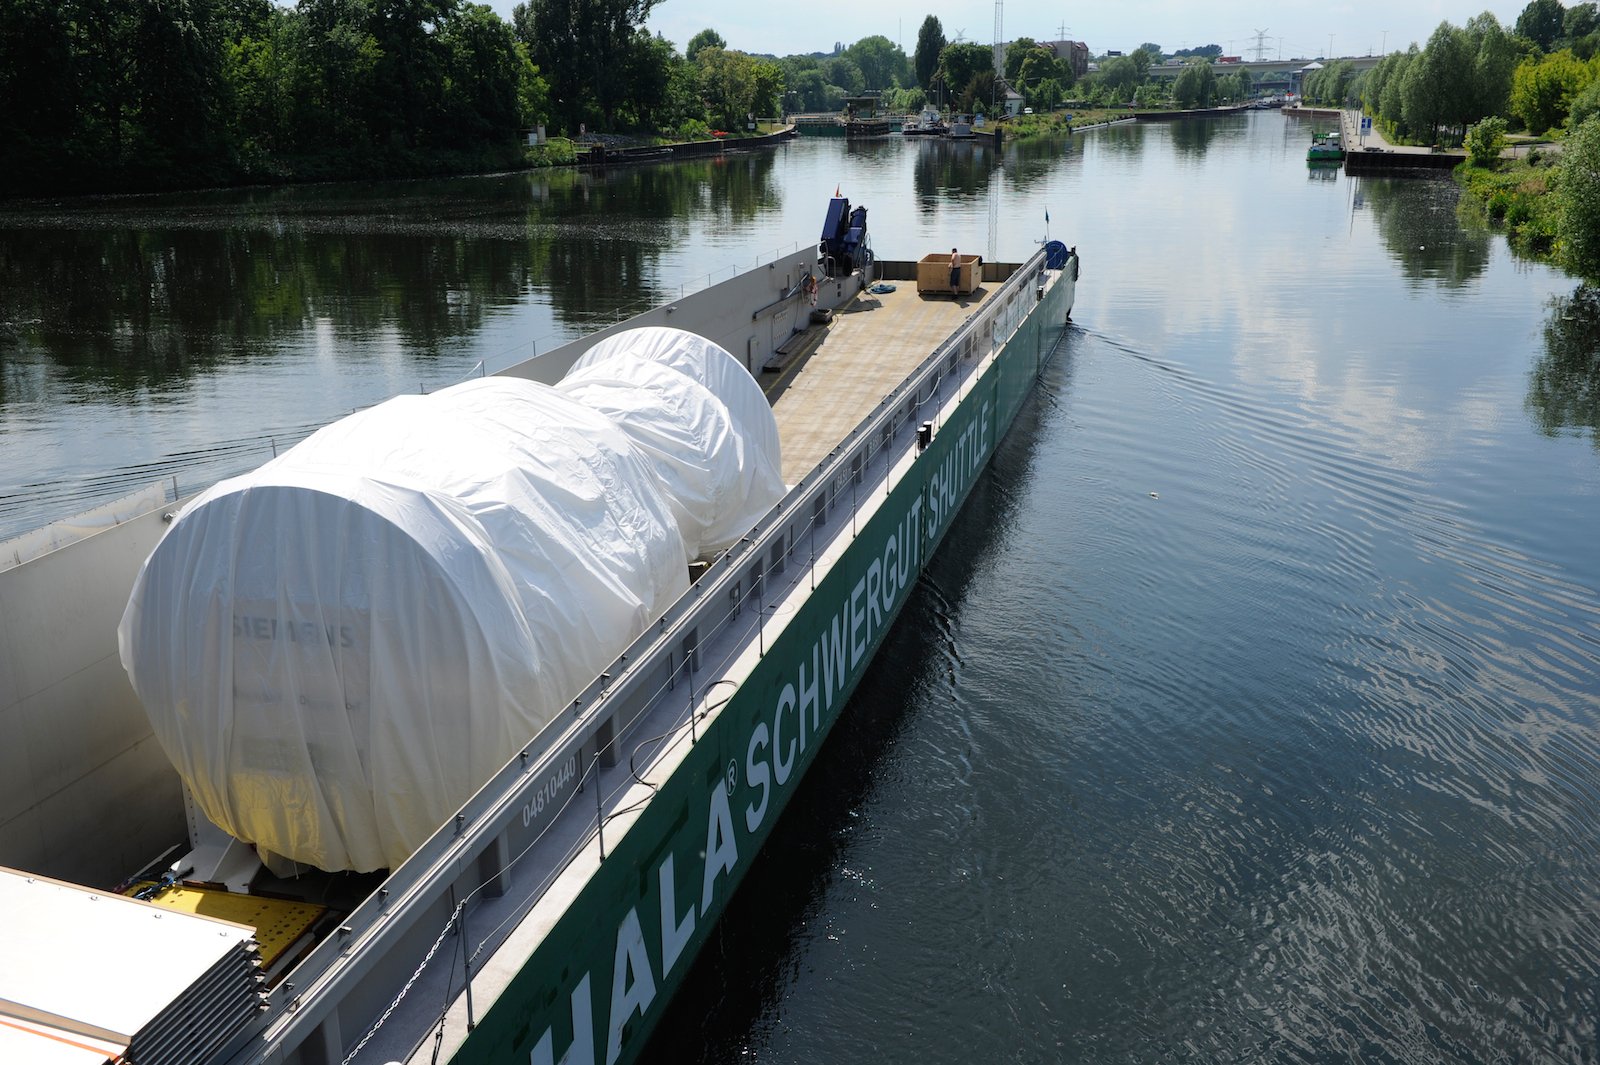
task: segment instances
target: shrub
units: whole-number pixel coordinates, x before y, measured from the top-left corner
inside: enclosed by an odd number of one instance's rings
[[[1505,120],[1497,116],[1491,116],[1481,120],[1469,129],[1464,140],[1470,165],[1477,167],[1492,168],[1498,161],[1506,140],[1505,136],[1506,124]]]
[[[1589,83],[1572,101],[1567,120],[1568,130],[1575,130],[1588,118],[1600,112],[1600,78]]]
[[[1585,278],[1600,278],[1600,117],[1591,117],[1576,129],[1566,143],[1558,167],[1559,184],[1557,189],[1558,217],[1556,228],[1567,265]]]

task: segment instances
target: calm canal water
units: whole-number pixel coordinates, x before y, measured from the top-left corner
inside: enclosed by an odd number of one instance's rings
[[[1018,258],[1045,229],[1084,255],[1075,327],[778,829],[653,1046],[659,1060],[748,1061],[1595,1061],[1600,1054],[1600,434],[1600,299],[1458,221],[1452,185],[1307,173],[1304,128],[1276,116],[1104,130],[1064,143],[1014,144],[999,165],[983,150],[941,144],[802,142],[770,155],[596,177],[564,174],[0,209],[0,508],[0,527],[28,527],[40,513],[179,466],[185,480],[208,448],[257,448],[398,390],[434,387],[514,360],[609,317],[814,239],[834,186],[867,207],[878,254],[909,259],[953,245]]]

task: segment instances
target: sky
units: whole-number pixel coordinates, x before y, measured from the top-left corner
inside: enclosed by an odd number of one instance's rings
[[[1421,47],[1442,20],[1459,26],[1487,9],[1509,28],[1527,1],[1512,4],[1439,0],[1341,0],[1320,4],[1245,3],[1238,0],[1113,0],[1086,6],[1041,0],[1010,0],[1002,10],[1002,37],[1008,41],[1024,35],[1039,40],[1072,39],[1085,41],[1094,55],[1112,49],[1128,51],[1149,40],[1168,52],[1215,43],[1227,53],[1254,59],[1257,31],[1263,31],[1264,58],[1319,58],[1328,52],[1330,35],[1334,57],[1375,55],[1407,47],[1413,40]],[[849,43],[879,33],[913,54],[921,22],[931,13],[940,19],[946,38],[988,44],[994,40],[995,5],[981,0],[812,0],[777,4],[748,0],[659,0],[646,25],[682,48],[694,34],[709,26],[722,35],[730,48],[757,54],[784,55],[832,50],[835,42]],[[487,0],[507,19],[516,0]]]

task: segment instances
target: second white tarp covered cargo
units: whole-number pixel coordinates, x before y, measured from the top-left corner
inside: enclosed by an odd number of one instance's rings
[[[668,327],[646,327],[621,332],[599,342],[579,359],[557,387],[614,419],[650,459],[674,508],[690,558],[711,558],[735,544],[784,495],[778,428],[769,402],[747,370],[723,348],[699,335]]]

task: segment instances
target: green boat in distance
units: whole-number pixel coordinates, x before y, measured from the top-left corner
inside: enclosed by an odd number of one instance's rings
[[[1307,162],[1311,164],[1328,163],[1339,163],[1345,158],[1339,132],[1314,133],[1307,154]]]

